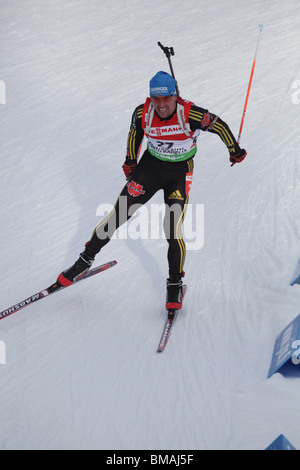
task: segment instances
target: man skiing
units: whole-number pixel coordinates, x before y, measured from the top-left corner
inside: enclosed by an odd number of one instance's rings
[[[177,95],[175,79],[167,73],[160,71],[150,80],[150,96],[145,103],[137,107],[133,114],[127,142],[127,154],[123,168],[127,181],[112,211],[95,229],[90,240],[74,265],[61,273],[58,277],[58,282],[64,286],[70,285],[86,273],[92,265],[96,255],[111,239],[115,230],[128,221],[140,204],[146,204],[158,190],[163,190],[166,213],[164,221],[164,229],[168,245],[167,257],[169,266],[169,276],[167,280],[167,310],[182,308],[182,279],[184,275],[183,269],[186,255],[186,249],[182,233],[182,226],[188,202],[192,180],[194,164],[193,159],[197,151],[197,139],[201,130],[217,134],[228,148],[230,161],[233,165],[242,161],[248,153],[240,148],[227,124],[214,114],[183,99]],[[138,162],[138,153],[145,135],[147,139],[147,148]],[[124,199],[127,204],[124,212]]]

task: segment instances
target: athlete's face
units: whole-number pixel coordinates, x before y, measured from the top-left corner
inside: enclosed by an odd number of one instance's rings
[[[172,115],[175,110],[176,106],[177,96],[161,96],[159,97],[152,97],[151,99],[155,109],[158,115],[161,119],[165,119]]]

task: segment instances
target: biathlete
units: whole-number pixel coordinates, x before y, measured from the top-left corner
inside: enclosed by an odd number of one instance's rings
[[[127,142],[127,154],[123,168],[127,181],[111,213],[99,223],[78,259],[73,265],[58,276],[58,282],[64,286],[71,285],[88,271],[94,261],[95,257],[110,240],[116,229],[129,220],[138,207],[148,202],[158,190],[163,190],[166,213],[164,220],[164,230],[168,245],[167,255],[169,270],[167,281],[167,297],[166,306],[167,310],[182,308],[182,289],[186,248],[182,232],[182,227],[189,198],[194,166],[193,159],[197,151],[197,139],[201,131],[217,134],[228,148],[230,162],[233,164],[241,162],[248,153],[240,148],[228,125],[216,115],[178,96],[174,78],[166,72],[159,71],[150,81],[150,96],[145,103],[138,106],[133,114]],[[138,162],[139,150],[145,136],[147,140],[147,148]]]

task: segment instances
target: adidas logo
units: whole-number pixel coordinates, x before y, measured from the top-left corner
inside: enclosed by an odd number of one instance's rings
[[[184,199],[181,194],[179,190],[177,190],[173,192],[168,198],[169,200],[173,199],[178,200],[184,200]]]

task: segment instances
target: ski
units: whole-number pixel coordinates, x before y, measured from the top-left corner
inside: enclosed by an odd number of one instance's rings
[[[166,320],[162,335],[157,350],[158,353],[160,353],[164,351],[172,331],[173,324],[178,312],[179,311],[175,310],[173,315],[172,318],[169,318]]]
[[[179,310],[169,310],[168,313],[168,317],[165,323],[160,341],[157,350],[158,354],[164,351],[169,340],[174,323],[178,314]],[[182,289],[183,299],[184,297],[187,289],[187,285],[183,285]]]
[[[57,282],[50,286],[46,289],[39,292],[29,297],[9,308],[1,312],[0,313],[0,320],[7,317],[20,310],[45,297],[54,293],[62,290],[66,288]],[[72,285],[76,284],[81,281],[95,275],[108,269],[116,265],[118,263],[115,261],[111,261],[99,266],[91,269],[84,275],[73,284]]]

